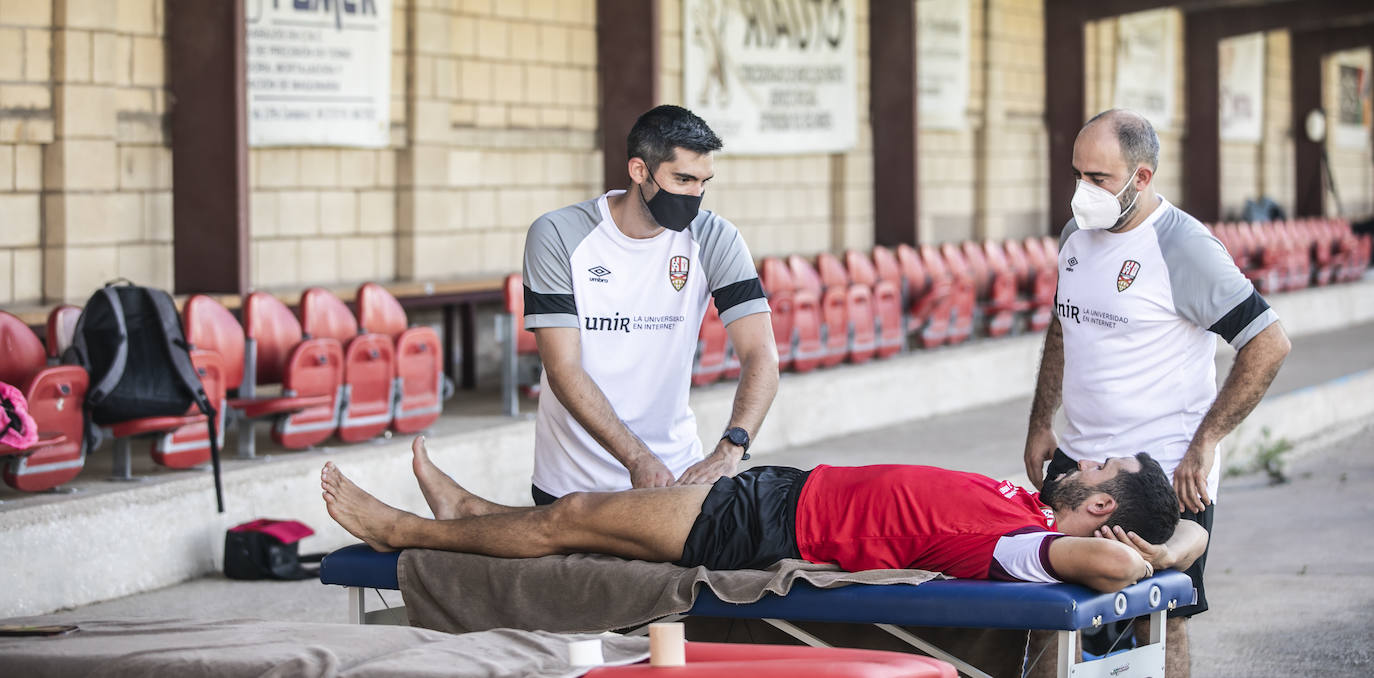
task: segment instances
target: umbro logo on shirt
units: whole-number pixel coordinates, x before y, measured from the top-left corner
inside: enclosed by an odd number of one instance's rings
[[[610,281],[605,278],[613,272],[603,266],[598,265],[588,269],[588,272],[592,274],[592,276],[589,281],[606,283]]]
[[[1075,257],[1071,256],[1067,262],[1068,266],[1066,268],[1066,272],[1073,272],[1074,267],[1078,265],[1078,261]]]

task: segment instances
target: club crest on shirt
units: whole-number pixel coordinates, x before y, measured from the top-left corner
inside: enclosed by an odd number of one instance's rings
[[[1118,275],[1117,286],[1118,292],[1122,292],[1129,288],[1136,278],[1140,268],[1139,262],[1132,260],[1126,260],[1123,264]]]
[[[684,256],[674,256],[669,260],[668,271],[669,281],[676,291],[681,291],[687,282],[690,264],[688,258]]]

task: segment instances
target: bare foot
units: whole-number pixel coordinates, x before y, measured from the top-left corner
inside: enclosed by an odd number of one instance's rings
[[[429,457],[423,436],[418,436],[412,441],[413,461],[413,469],[423,496],[437,520],[447,520],[483,514],[482,500],[463,488],[434,464]]]
[[[394,551],[389,538],[396,524],[405,514],[401,511],[383,503],[347,479],[332,462],[327,462],[322,470],[321,479],[324,499],[330,516],[350,533],[378,551]]]

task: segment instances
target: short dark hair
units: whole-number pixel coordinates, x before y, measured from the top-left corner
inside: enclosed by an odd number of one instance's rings
[[[1123,157],[1129,169],[1133,171],[1142,164],[1150,167],[1152,171],[1157,170],[1160,148],[1159,139],[1152,125],[1143,115],[1126,109],[1110,109],[1096,115],[1085,124],[1084,129],[1100,121],[1112,123],[1117,136]]]
[[[1179,503],[1173,487],[1159,463],[1146,452],[1141,452],[1135,455],[1142,468],[1135,472],[1120,472],[1117,476],[1098,485],[1096,489],[1110,494],[1116,500],[1116,508],[1106,522],[1106,526],[1119,526],[1129,532],[1133,532],[1152,544],[1162,544],[1172,536],[1180,517]]]
[[[683,148],[696,153],[703,154],[720,150],[723,144],[703,119],[683,107],[672,105],[661,105],[641,115],[630,131],[627,138],[627,159],[640,158],[653,170],[663,163],[675,159],[675,148]]]

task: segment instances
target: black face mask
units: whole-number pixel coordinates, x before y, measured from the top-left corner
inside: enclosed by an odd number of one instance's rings
[[[672,231],[681,232],[687,227],[698,214],[704,195],[695,196],[671,193],[656,183],[650,173],[649,180],[654,182],[660,189],[652,199],[645,201],[643,197],[642,187],[640,193],[641,200],[645,204],[658,224]]]

